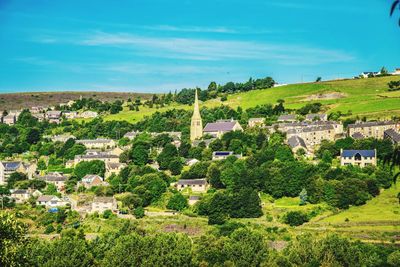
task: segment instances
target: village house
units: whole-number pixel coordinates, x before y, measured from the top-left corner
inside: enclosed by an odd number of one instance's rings
[[[360,77],[365,78],[374,77],[380,74],[380,72],[376,72],[366,71],[367,72],[362,72],[360,75]]]
[[[16,123],[17,119],[18,118],[14,115],[9,115],[11,114],[7,115],[2,118],[2,122],[5,124],[10,125],[14,125]]]
[[[97,212],[101,214],[102,212],[103,214],[106,210],[110,210],[113,212],[117,212],[118,208],[116,199],[113,197],[95,197],[92,203],[91,208],[91,213]]]
[[[140,134],[140,132],[138,131],[131,131],[129,132],[128,132],[122,137],[127,138],[130,140],[133,140],[136,136]]]
[[[35,113],[31,115],[36,118],[39,122],[43,122],[45,119],[46,118],[44,113]]]
[[[265,118],[250,118],[248,122],[248,127],[250,128],[258,126],[260,127],[264,126],[265,122]]]
[[[305,118],[306,121],[327,121],[328,119],[328,115],[326,114],[307,114]]]
[[[94,118],[98,117],[98,113],[94,111],[86,111],[82,112],[79,116],[82,118]]]
[[[24,174],[27,175],[28,179],[32,179],[32,178],[36,171],[37,165],[33,163],[25,163],[18,161],[14,162],[0,162],[0,185],[2,185],[6,183],[11,174],[15,172],[19,172]]]
[[[114,148],[116,146],[116,142],[115,141],[111,139],[98,138],[96,139],[78,140],[75,142],[83,145],[88,149],[104,149],[102,150]]]
[[[345,150],[341,149],[341,153],[340,158],[341,166],[345,166],[349,165],[358,166],[362,168],[368,166],[376,166],[377,162],[377,158],[376,149],[374,150]]]
[[[392,74],[393,75],[400,75],[400,68],[396,68]]]
[[[178,191],[181,191],[187,188],[189,188],[194,192],[199,192],[203,193],[207,191],[208,185],[206,179],[181,179],[177,182],[176,186]]]
[[[45,208],[50,208],[67,206],[70,203],[66,201],[59,198],[59,197],[52,195],[43,195],[37,198],[36,205],[43,206],[47,207]]]
[[[344,133],[344,128],[342,123],[341,122],[331,121],[320,121],[315,121],[294,122],[290,123],[280,123],[265,127],[267,129],[272,133],[276,131],[284,132],[285,133],[289,131],[290,130],[301,130],[306,128],[310,128],[318,126],[326,126],[331,125],[333,128],[335,132],[335,138],[337,139],[342,137]]]
[[[304,140],[306,147],[310,149],[311,148],[317,145],[321,144],[322,140],[335,141],[335,135],[336,137],[335,131],[332,125],[324,125],[322,126],[315,126],[307,127],[299,129],[294,129],[287,131],[287,140],[294,136],[297,136]]]
[[[105,167],[106,167],[105,178],[107,178],[114,174],[117,175],[119,174],[121,170],[127,166],[125,163],[113,162],[106,162]]]
[[[87,174],[89,175],[84,176],[80,182],[79,181],[77,187],[81,186],[86,187],[84,188],[88,189],[94,186],[99,186],[104,185],[102,186],[106,186],[109,184],[106,182],[104,182],[104,179],[98,175],[91,174]]]
[[[200,162],[198,159],[192,158],[194,159],[188,159],[185,161],[185,165],[190,166],[188,167],[192,166],[197,163]]]
[[[279,122],[296,122],[297,120],[297,116],[293,114],[290,114],[286,115],[280,115],[277,120]]]
[[[378,121],[374,122],[361,122],[353,124],[348,125],[348,136],[352,136],[357,133],[361,134],[364,138],[370,138],[370,137],[378,139],[383,139],[384,137],[384,132],[389,129],[393,129],[397,131],[400,129],[400,125],[397,123],[393,121]]]
[[[65,188],[65,184],[68,179],[68,177],[58,172],[52,172],[42,176],[38,176],[36,177],[37,179],[45,181],[47,183],[49,183],[55,185],[58,191],[63,191]]]
[[[23,189],[13,189],[15,190],[10,190],[11,196],[11,198],[13,198],[17,204],[23,203],[27,201],[30,197],[31,196],[29,190]]]
[[[213,123],[207,123],[207,124],[203,130],[203,134],[207,134],[217,138],[221,138],[223,134],[233,131],[243,131],[243,129],[237,120],[218,120],[217,122]]]
[[[397,132],[393,129],[389,129],[384,132],[384,138],[389,140],[394,144],[400,144],[400,133]]]
[[[78,118],[78,113],[75,111],[65,111],[61,114],[67,119],[73,119]]]
[[[29,110],[31,114],[35,114],[44,112],[45,110],[46,109],[42,106],[34,106],[29,109]]]
[[[106,164],[109,163],[119,163],[119,156],[117,155],[113,155],[106,152],[88,152],[87,154],[83,155],[76,155],[74,159],[74,166],[75,166],[81,162],[85,161],[89,161],[98,160],[105,162]]]
[[[46,112],[46,116],[47,120],[51,123],[55,123],[57,124],[61,123],[61,119],[62,113],[63,112],[55,110],[51,110]]]
[[[302,149],[306,152],[308,151],[307,148],[305,141],[300,137],[296,135],[293,136],[291,136],[287,141],[288,146],[289,145],[293,152],[293,153],[297,153],[300,149]]]
[[[55,135],[51,137],[51,140],[54,142],[60,142],[64,143],[68,141],[70,139],[71,139],[75,140],[76,138],[76,137],[70,134],[63,134],[59,135]]]
[[[224,160],[228,158],[229,156],[233,156],[241,159],[242,155],[235,155],[233,151],[214,151],[212,155],[212,160]]]

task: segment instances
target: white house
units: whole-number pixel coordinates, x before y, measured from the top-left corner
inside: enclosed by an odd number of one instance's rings
[[[189,188],[194,192],[206,192],[208,187],[208,183],[207,183],[206,179],[181,179],[177,182],[176,186],[179,192],[180,191],[181,191],[185,189],[185,188]]]
[[[115,147],[116,145],[115,141],[111,139],[97,138],[97,139],[75,140],[77,141],[75,142],[83,145],[88,149],[110,149]]]
[[[112,210],[110,211],[116,212],[118,208],[116,199],[113,197],[95,197],[92,203],[91,208],[91,212],[93,213],[95,212],[102,213],[107,210]]]
[[[341,162],[341,166],[345,166],[350,165],[362,167],[371,166],[376,166],[377,162],[377,158],[376,149],[374,150],[345,150],[341,149],[341,157],[340,155]]]
[[[46,208],[60,207],[65,206],[69,203],[66,201],[61,199],[56,196],[52,195],[43,195],[37,198],[36,205],[42,205],[48,207]]]

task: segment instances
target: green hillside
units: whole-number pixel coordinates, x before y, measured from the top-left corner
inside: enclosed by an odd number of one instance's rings
[[[370,118],[381,118],[381,119],[395,115],[400,115],[400,91],[388,92],[387,82],[394,80],[400,80],[400,77],[388,76],[390,77],[382,77],[365,79],[351,80],[330,81],[318,83],[295,84],[267,89],[252,91],[230,95],[227,101],[223,102],[217,99],[207,101],[201,105],[209,107],[218,106],[222,104],[235,108],[239,106],[245,109],[259,105],[276,103],[277,99],[284,99],[286,108],[299,108],[310,102],[319,102],[324,105],[323,109],[328,112],[339,111],[346,113],[351,112],[353,117],[357,115],[362,116],[366,115]],[[136,122],[144,117],[158,111],[165,111],[172,108],[177,108],[190,109],[191,107],[184,105],[175,104],[171,106],[158,109],[154,108],[141,107],[140,112],[125,110],[119,114],[107,116],[105,120],[126,120],[130,122]]]

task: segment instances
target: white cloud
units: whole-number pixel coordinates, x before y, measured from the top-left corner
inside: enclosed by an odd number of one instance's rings
[[[303,45],[289,44],[281,44],[261,42],[230,40],[202,39],[191,38],[157,37],[151,37],[125,33],[116,33],[96,32],[79,38],[74,44],[86,46],[94,46],[115,47],[148,56],[166,58],[194,60],[206,60],[210,61],[221,60],[249,60],[272,61],[282,64],[299,65],[310,65],[334,62],[345,62],[353,60],[352,56],[339,50],[327,49]]]

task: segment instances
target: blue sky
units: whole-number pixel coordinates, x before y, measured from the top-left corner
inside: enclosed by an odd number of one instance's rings
[[[374,71],[385,65],[389,70],[400,66],[399,58],[400,29],[397,25],[397,18],[388,17],[391,0],[340,0],[332,1],[310,0],[305,1],[295,0],[203,0],[199,1],[155,0],[108,1],[102,0],[0,0],[0,92],[85,90],[110,91],[163,92],[185,87],[206,86],[213,80],[220,84],[229,81],[245,81],[250,77],[257,78],[272,76],[277,82],[288,83],[314,80],[318,76],[327,79],[352,76],[364,71]]]

